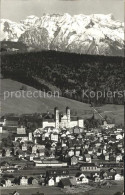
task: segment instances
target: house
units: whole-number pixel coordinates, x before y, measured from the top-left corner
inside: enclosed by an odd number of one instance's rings
[[[38,152],[38,156],[41,156],[39,157],[44,156],[45,156],[45,149],[39,149]]]
[[[116,139],[119,140],[123,139],[123,136],[121,134],[117,134],[119,135],[116,135]]]
[[[4,188],[5,187],[11,187],[12,185],[11,180],[10,179],[6,179],[1,182]]]
[[[5,150],[5,155],[6,157],[10,157],[11,156],[11,152],[9,148]]]
[[[84,154],[83,156],[83,160],[88,163],[91,163],[91,156],[88,154]]]
[[[75,152],[75,156],[78,156],[76,157],[80,156],[80,149],[77,149],[76,147]]]
[[[27,151],[27,144],[23,143],[25,144],[22,144],[22,148],[21,146],[22,151]]]
[[[77,126],[73,128],[73,134],[80,134],[80,128]]]
[[[107,171],[114,173],[116,173],[116,169],[112,168],[111,168]]]
[[[92,155],[93,154],[93,150],[91,149],[89,149],[88,152],[88,154]]]
[[[37,185],[38,183],[38,181],[35,177],[32,181],[32,185]]]
[[[33,133],[34,137],[40,137],[42,132],[41,131],[40,129],[36,129]]]
[[[20,185],[26,186],[27,184],[28,186],[28,179],[26,177],[22,177],[20,180]]]
[[[116,163],[120,162],[123,158],[121,154],[120,154],[116,156]]]
[[[72,184],[71,183],[69,178],[63,178],[65,179],[61,179],[58,185],[60,186],[58,187],[64,188],[71,187]]]
[[[92,171],[91,176],[92,179],[98,177],[99,178],[100,177],[100,173],[98,172],[93,172]]]
[[[81,174],[77,175],[76,181],[77,179],[77,184],[84,183],[89,183],[89,179],[87,178],[85,174],[81,173],[83,174],[79,173]]]
[[[71,148],[68,152],[68,156],[73,156],[74,154],[74,150],[72,149]]]
[[[124,180],[124,177],[122,175],[118,174],[116,174],[114,178],[117,182],[118,181]]]
[[[89,182],[89,179],[85,177],[81,178],[81,183],[86,184],[90,183]]]
[[[18,135],[22,134],[26,134],[26,130],[25,127],[21,126],[22,127],[17,127],[17,134],[20,134]]]
[[[78,158],[76,156],[72,156],[70,159],[70,165],[76,165],[78,162]]]
[[[33,161],[34,157],[36,157],[35,153],[31,154],[30,153],[29,157],[27,157],[29,161]]]
[[[104,153],[106,154],[102,154],[101,157],[103,159],[106,161],[110,161],[109,160],[110,157],[108,153]]]
[[[55,184],[53,177],[52,179],[51,177],[48,181],[48,186],[54,186]]]
[[[114,173],[107,171],[102,171],[100,174],[101,178],[107,180],[114,180],[115,173]]]
[[[106,171],[102,171],[100,174],[101,179],[107,179],[108,177],[108,173]]]
[[[60,176],[56,176],[55,178],[55,182],[58,183],[59,183],[59,182],[62,178]]]
[[[51,142],[52,141],[58,142],[58,134],[56,133],[51,133],[50,138]]]
[[[94,181],[97,183],[101,181],[100,177],[94,177]]]

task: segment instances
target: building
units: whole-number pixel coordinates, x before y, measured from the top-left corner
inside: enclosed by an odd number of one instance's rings
[[[26,129],[22,126],[20,127],[18,127],[17,130],[17,134],[26,134]]]
[[[58,186],[64,188],[71,187],[72,184],[71,183],[69,178],[63,178],[65,179],[61,179],[58,185],[60,185]]]
[[[124,180],[124,177],[119,174],[116,174],[114,178],[117,182],[118,181]]]
[[[88,154],[84,154],[83,156],[83,160],[88,163],[91,163],[91,156]]]
[[[102,126],[100,126],[104,129],[110,129],[115,127],[115,124],[108,124],[107,121],[104,121]]]
[[[13,127],[18,127],[19,123],[19,117],[15,116],[8,116],[4,117],[4,126]]]
[[[0,133],[4,132],[3,131],[3,127],[1,125],[0,127]]]
[[[46,177],[50,177],[49,178],[53,177],[54,178],[58,176],[63,178],[64,176],[64,178],[69,177],[69,171],[67,170],[59,169],[56,169],[52,170],[48,170],[46,173]]]
[[[15,135],[15,141],[20,140],[22,142],[28,141],[28,136],[25,134],[17,134],[19,135]]]
[[[21,144],[23,145],[21,147],[22,151],[27,151],[27,144],[23,143],[25,144]]]
[[[28,179],[24,177],[23,176],[20,180],[20,185],[26,186],[27,184],[28,186]]]
[[[100,168],[98,167],[93,163],[83,163],[81,167],[80,168],[81,171],[91,172],[95,172],[100,171]]]
[[[53,141],[58,142],[58,134],[57,133],[53,133],[51,134],[50,135],[50,140]]]
[[[12,185],[11,180],[7,179],[6,179],[2,182],[2,186],[5,187],[11,187]]]
[[[75,179],[77,180],[77,184],[80,184],[85,183],[83,184],[87,183],[85,184],[89,183],[89,179],[87,178],[86,178],[85,174],[81,173],[83,174],[81,174]]]
[[[55,184],[53,177],[52,179],[51,177],[48,181],[48,186],[54,186]]]
[[[44,128],[50,126],[51,126],[57,129],[62,128],[72,128],[76,126],[81,127],[79,128],[84,128],[84,120],[81,118],[79,118],[75,116],[71,116],[70,109],[69,107],[66,107],[66,113],[62,115],[62,114],[59,113],[59,109],[56,107],[54,110],[54,115],[47,113],[49,114],[43,115],[42,126]]]
[[[72,156],[70,160],[70,164],[72,165],[76,165],[78,162],[78,158],[76,156]]]
[[[36,168],[37,167],[63,167],[67,166],[67,162],[62,162],[55,160],[47,160],[49,161],[45,160],[41,161],[43,160],[34,160]]]
[[[34,141],[33,140],[33,136],[32,132],[29,132],[28,137],[30,142]]]

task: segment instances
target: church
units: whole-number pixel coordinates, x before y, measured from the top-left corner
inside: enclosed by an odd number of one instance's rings
[[[58,107],[55,107],[54,110],[54,114],[43,114],[42,121],[42,128],[49,127],[53,127],[57,129],[62,128],[72,128],[78,126],[76,127],[84,128],[84,120],[81,118],[75,116],[71,116],[70,109],[69,107],[66,107],[66,113],[64,114],[60,114]]]

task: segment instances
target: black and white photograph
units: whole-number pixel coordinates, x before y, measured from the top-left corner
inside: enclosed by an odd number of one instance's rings
[[[1,65],[0,70],[0,195],[124,195],[124,155],[125,105],[125,60],[124,5],[124,0],[1,0],[0,33],[0,61]]]

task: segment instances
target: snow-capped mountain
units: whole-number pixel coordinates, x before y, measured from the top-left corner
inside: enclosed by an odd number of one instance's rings
[[[57,14],[46,14],[39,18],[35,16],[30,16],[23,20],[18,23],[8,20],[2,19],[0,24],[1,28],[1,41],[8,41],[21,42],[27,45],[28,47],[36,49],[43,49],[61,51],[72,52],[86,54],[112,55],[123,55],[124,51],[124,25],[121,21],[116,21],[111,14],[107,15],[100,14],[86,15],[81,14],[72,16],[68,14],[61,15]]]

